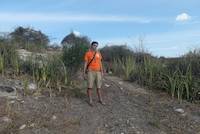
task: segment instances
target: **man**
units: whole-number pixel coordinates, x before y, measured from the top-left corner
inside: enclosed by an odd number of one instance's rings
[[[97,89],[97,93],[99,101],[102,105],[106,105],[105,104],[102,99],[101,89],[103,73],[102,58],[102,57],[99,51],[97,51],[98,43],[99,42],[93,41],[91,44],[90,48],[85,54],[84,58],[85,62],[84,67],[84,77],[86,80],[86,76],[87,74],[87,79],[88,85],[87,94],[89,98],[89,103],[92,107],[93,106],[92,95],[92,89],[95,82]]]

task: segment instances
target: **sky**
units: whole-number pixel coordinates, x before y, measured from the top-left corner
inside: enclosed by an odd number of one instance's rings
[[[155,56],[175,57],[180,56],[189,51],[196,48],[200,48],[200,0],[139,0],[138,1],[134,0],[4,0],[0,0],[0,33],[11,32],[18,26],[31,27],[37,30],[40,30],[44,33],[49,36],[51,43],[60,43],[62,39],[72,31],[79,36],[87,36],[92,40],[98,41],[100,43],[100,47],[114,45],[122,45],[126,44],[129,48],[134,48],[139,46],[139,40],[142,40],[143,47]]]

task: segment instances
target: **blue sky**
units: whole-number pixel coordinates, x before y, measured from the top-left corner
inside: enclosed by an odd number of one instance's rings
[[[144,47],[155,56],[163,56],[170,57],[179,56],[192,49],[196,48],[200,48],[200,0],[175,0],[171,1],[167,0],[142,0],[138,1],[134,0],[14,0],[0,1],[0,32],[11,32],[18,26],[32,27],[43,32],[49,36],[52,43],[55,42],[60,43],[63,38],[73,30],[75,33],[88,36],[92,40],[96,40],[100,42],[100,47],[112,44],[127,44],[129,47],[134,48],[139,44],[139,38],[142,38]]]

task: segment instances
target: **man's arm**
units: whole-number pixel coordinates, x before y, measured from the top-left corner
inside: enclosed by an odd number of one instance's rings
[[[83,77],[86,81],[87,78],[86,77],[86,72],[87,64],[88,64],[85,60],[83,73]]]
[[[101,67],[100,71],[101,70],[102,77],[104,73],[103,67],[102,63],[103,65],[102,61],[103,62],[101,58],[100,69]]]
[[[84,75],[86,73],[87,65],[88,64],[85,60],[84,67],[84,71],[83,69],[84,73],[83,71]]]

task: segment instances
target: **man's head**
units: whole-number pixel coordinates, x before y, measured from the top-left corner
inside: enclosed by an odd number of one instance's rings
[[[98,46],[98,42],[97,41],[93,41],[91,44],[91,49],[96,50]]]

